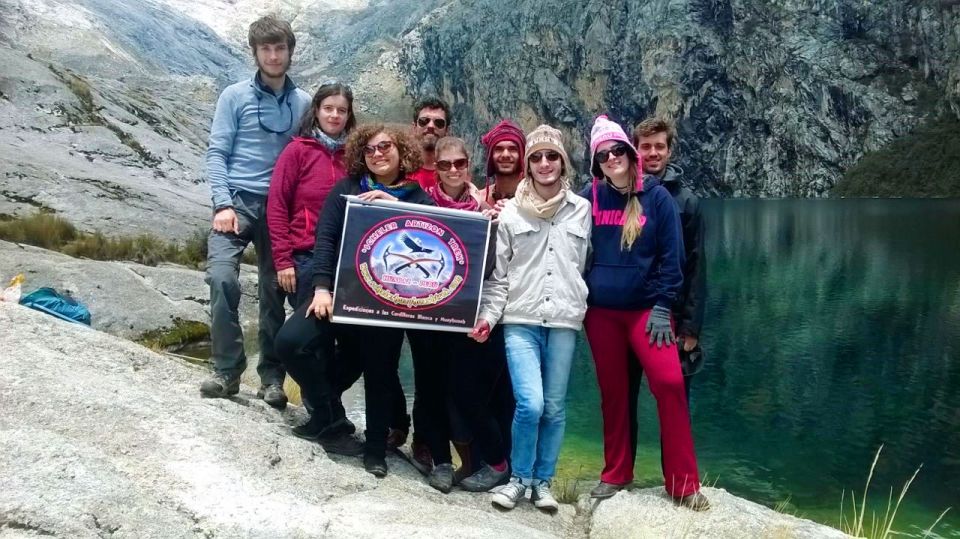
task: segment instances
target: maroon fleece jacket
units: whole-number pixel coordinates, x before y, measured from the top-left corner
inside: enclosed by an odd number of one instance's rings
[[[293,253],[298,251],[309,252],[313,249],[315,241],[315,230],[320,209],[336,182],[346,176],[342,149],[333,153],[313,138],[295,137],[286,147],[277,160],[271,180],[267,202],[267,220],[270,236],[273,260],[277,271],[293,267]]]

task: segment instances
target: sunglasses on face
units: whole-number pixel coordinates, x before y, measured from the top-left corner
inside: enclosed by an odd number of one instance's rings
[[[607,162],[610,156],[619,157],[623,156],[627,152],[628,148],[625,144],[617,144],[607,150],[603,150],[596,153],[596,160],[602,164]]]
[[[383,141],[375,145],[365,145],[363,148],[363,152],[365,156],[373,156],[378,150],[382,155],[387,153],[394,147],[394,143],[390,141]]]
[[[555,162],[560,160],[560,153],[555,151],[543,151],[532,154],[529,158],[530,163],[538,163],[544,158],[551,162]]]
[[[468,165],[468,158],[461,158],[452,161],[446,160],[440,160],[436,162],[436,166],[437,170],[446,172],[451,170],[454,166],[456,170],[464,170]]]
[[[425,127],[432,122],[437,129],[441,129],[445,128],[447,124],[446,120],[437,118],[423,117],[417,118],[417,124],[421,127]]]

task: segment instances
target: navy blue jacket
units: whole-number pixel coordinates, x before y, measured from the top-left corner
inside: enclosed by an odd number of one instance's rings
[[[593,252],[591,265],[585,277],[589,292],[587,305],[618,310],[646,310],[658,305],[671,310],[683,283],[682,268],[685,261],[680,219],[677,206],[669,192],[661,185],[645,185],[642,192],[636,195],[622,195],[602,180],[595,180],[579,193],[592,202],[593,226],[591,238]],[[642,209],[640,233],[630,250],[621,250],[622,220],[628,196],[639,196]]]

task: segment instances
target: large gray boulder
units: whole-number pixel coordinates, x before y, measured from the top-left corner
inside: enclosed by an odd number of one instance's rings
[[[163,357],[140,346],[79,325],[69,324],[20,306],[2,303],[0,309],[0,444],[0,536],[7,532],[75,537],[319,537],[555,537],[583,535],[573,524],[572,506],[552,518],[529,507],[505,515],[494,511],[485,497],[460,493],[445,496],[428,487],[404,461],[390,458],[391,476],[380,481],[363,471],[357,459],[331,460],[319,446],[293,437],[288,431],[289,422],[303,420],[297,407],[280,414],[256,400],[246,386],[234,400],[201,400],[196,387],[204,371]]]
[[[234,400],[200,399],[196,387],[205,370],[158,355],[138,345],[80,325],[68,323],[18,305],[0,302],[0,476],[0,536],[5,537],[336,537],[469,537],[499,539],[510,537],[841,537],[835,530],[783,515],[715,489],[706,489],[714,508],[702,514],[676,508],[655,489],[620,494],[592,509],[584,498],[578,508],[565,504],[556,516],[545,515],[526,503],[506,514],[493,509],[486,496],[459,492],[443,495],[433,490],[401,459],[389,457],[390,475],[381,481],[364,472],[357,459],[329,457],[319,446],[291,436],[288,425],[304,420],[298,406],[279,413],[255,398],[246,385]]]

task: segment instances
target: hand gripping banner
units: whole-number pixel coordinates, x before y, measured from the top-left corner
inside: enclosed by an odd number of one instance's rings
[[[334,294],[333,322],[392,327],[469,332],[476,322],[492,222],[479,213],[399,202],[376,201],[366,202],[348,195]]]

